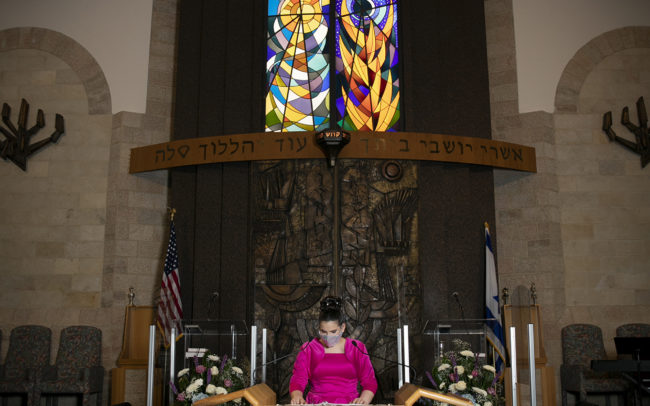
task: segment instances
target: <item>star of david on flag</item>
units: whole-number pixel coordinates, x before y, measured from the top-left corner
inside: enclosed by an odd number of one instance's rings
[[[501,320],[502,320],[499,302],[499,292],[497,278],[495,261],[491,245],[491,240],[488,223],[485,223],[485,268],[486,276],[485,281],[486,319],[488,319],[488,331],[487,338],[488,342],[493,348],[495,352],[495,366],[498,371],[502,371],[505,367],[505,358],[506,354],[505,347],[505,337]]]

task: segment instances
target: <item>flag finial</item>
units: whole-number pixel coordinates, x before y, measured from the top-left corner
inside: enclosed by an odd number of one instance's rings
[[[489,232],[489,226],[488,222],[485,222],[484,225],[486,229],[488,229]]]
[[[174,208],[168,208],[170,215],[170,221],[174,221],[174,218],[176,213],[176,209]]]

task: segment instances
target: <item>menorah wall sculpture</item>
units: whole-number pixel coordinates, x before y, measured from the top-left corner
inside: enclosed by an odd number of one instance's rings
[[[64,134],[64,118],[60,114],[56,114],[55,119],[55,130],[49,137],[34,143],[30,143],[31,138],[41,129],[45,126],[44,112],[39,108],[37,115],[36,124],[28,129],[27,124],[29,105],[25,99],[22,98],[17,128],[10,120],[11,107],[6,103],[3,104],[1,116],[6,129],[0,126],[0,132],[6,139],[0,142],[0,156],[5,160],[9,159],[24,171],[26,171],[27,165],[27,158],[31,155],[50,143],[56,143],[60,137]]]
[[[650,137],[647,124],[647,113],[643,97],[640,97],[636,103],[639,125],[637,126],[630,122],[629,117],[629,110],[627,106],[623,108],[622,112],[621,123],[631,132],[635,135],[636,142],[628,140],[617,135],[612,128],[612,115],[611,111],[606,112],[603,117],[603,130],[607,135],[611,141],[617,142],[641,156],[641,165],[643,169],[650,161]]]

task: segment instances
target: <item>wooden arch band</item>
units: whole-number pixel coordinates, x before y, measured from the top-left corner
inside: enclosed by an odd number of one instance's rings
[[[416,132],[352,132],[349,144],[344,147],[338,155],[338,159],[387,159],[416,160],[473,164],[530,172],[536,172],[535,148],[506,142],[480,138]],[[231,162],[292,159],[317,159],[326,157],[324,152],[316,143],[315,132],[294,132],[288,133],[265,132],[259,133],[239,134],[187,139],[140,147],[131,149],[130,166],[129,173],[145,172],[183,166]]]

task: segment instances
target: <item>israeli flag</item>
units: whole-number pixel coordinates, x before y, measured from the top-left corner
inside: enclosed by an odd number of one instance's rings
[[[495,319],[492,321],[488,321],[488,331],[487,338],[489,343],[496,352],[495,366],[498,371],[502,371],[505,366],[505,343],[499,300],[499,293],[494,256],[491,245],[491,240],[488,223],[486,221],[485,226],[485,243],[486,283],[485,288],[486,310],[486,319]]]

